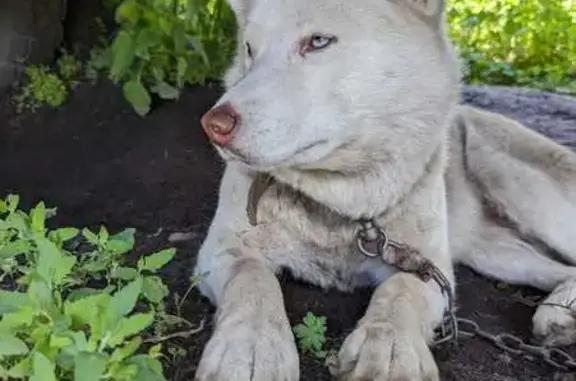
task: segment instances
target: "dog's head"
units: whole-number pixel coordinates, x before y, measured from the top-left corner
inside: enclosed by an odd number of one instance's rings
[[[371,162],[426,149],[442,140],[444,125],[457,98],[459,75],[458,65],[450,45],[445,38],[443,0],[228,0],[239,23],[237,54],[225,78],[227,91],[201,121],[207,133],[225,159],[241,161],[256,169],[299,168],[350,171],[358,170]]]

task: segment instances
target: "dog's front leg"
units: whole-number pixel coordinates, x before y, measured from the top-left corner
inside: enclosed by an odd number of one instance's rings
[[[196,372],[196,381],[296,381],[299,377],[298,355],[294,339],[285,310],[281,289],[273,268],[258,249],[244,245],[239,237],[249,227],[245,211],[245,202],[252,179],[237,169],[236,165],[228,165],[221,183],[219,205],[207,236],[199,252],[194,272],[196,276],[204,275],[198,289],[217,306],[213,335],[205,348]]]
[[[260,258],[241,255],[243,253],[231,251],[223,254],[221,265],[231,264],[228,271],[229,277],[219,297],[215,329],[212,337],[205,348],[196,373],[196,381],[296,381],[299,377],[298,354],[284,306],[280,285],[274,274]]]
[[[425,282],[416,276],[408,273],[398,272],[382,282],[376,289],[365,315],[358,323],[357,327],[345,340],[338,356],[338,361],[332,369],[333,373],[341,380],[350,381],[435,381],[439,379],[438,370],[429,347],[433,338],[433,330],[442,320],[447,301],[439,285],[433,280]],[[454,292],[454,274],[448,246],[445,207],[442,196],[443,188],[441,184],[435,190],[429,187],[411,200],[402,220],[397,222],[397,230],[393,233],[402,242],[408,242],[424,256],[430,260],[445,277]]]
[[[406,273],[397,273],[376,289],[365,315],[359,322],[356,328],[346,339],[338,356],[338,362],[332,371],[340,380],[353,381],[435,381],[439,379],[437,367],[428,346],[433,336],[433,326],[439,319],[439,314],[444,304],[439,289],[434,289],[414,276]]]
[[[433,334],[432,316],[442,302],[439,295],[428,286],[411,274],[398,273],[376,289],[365,316],[359,321],[355,330],[346,338],[338,356],[338,364],[332,371],[340,380],[353,381],[367,380],[374,381],[438,381],[438,370],[428,346]]]

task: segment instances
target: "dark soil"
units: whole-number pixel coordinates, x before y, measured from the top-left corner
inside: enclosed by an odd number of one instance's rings
[[[217,90],[198,87],[188,90],[178,102],[164,104],[145,118],[137,117],[123,99],[120,90],[104,82],[96,86],[79,85],[67,105],[57,110],[45,109],[16,116],[5,101],[0,111],[0,194],[19,193],[26,208],[41,199],[60,210],[53,223],[60,225],[96,226],[104,222],[113,230],[134,226],[139,232],[138,254],[169,246],[167,238],[171,232],[192,232],[193,239],[179,244],[178,259],[167,268],[165,274],[173,292],[184,293],[197,250],[205,234],[217,202],[217,189],[223,165],[205,138],[199,124],[199,118],[218,96]],[[464,96],[468,102],[509,115],[569,146],[576,147],[576,101],[550,94],[517,92],[489,88],[468,90]],[[459,348],[442,348],[435,351],[444,380],[462,380],[471,381],[552,380],[554,372],[550,367],[505,353],[486,342],[476,338],[461,341]],[[491,332],[509,332],[528,340],[533,309],[514,297],[519,289],[499,286],[465,269],[458,269],[460,316],[474,319]],[[282,282],[291,322],[296,324],[308,311],[327,316],[331,347],[335,349],[361,316],[369,298],[369,291],[347,294],[321,291],[283,275]],[[191,380],[202,350],[211,333],[212,306],[194,291],[185,304],[184,316],[192,322],[208,321],[205,330],[192,338],[178,342],[189,351],[186,357],[168,368],[171,381]],[[330,380],[323,364],[302,355],[302,380],[313,381]],[[519,290],[525,294],[534,292]]]

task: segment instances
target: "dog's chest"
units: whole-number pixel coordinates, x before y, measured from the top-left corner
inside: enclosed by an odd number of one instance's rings
[[[295,276],[323,287],[336,287],[343,290],[350,290],[355,287],[365,285],[378,284],[393,273],[393,269],[383,263],[377,258],[369,258],[363,255],[356,246],[356,222],[337,214],[311,199],[289,188],[274,184],[262,195],[257,204],[257,225],[246,232],[244,239],[247,244],[256,246],[259,252],[263,253],[276,267],[289,269]]]

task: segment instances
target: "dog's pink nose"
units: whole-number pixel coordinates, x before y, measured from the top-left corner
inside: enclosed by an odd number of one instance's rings
[[[201,122],[205,132],[211,141],[218,145],[226,145],[232,138],[234,134],[233,134],[240,122],[240,116],[229,103],[225,103],[212,109],[203,115]]]

